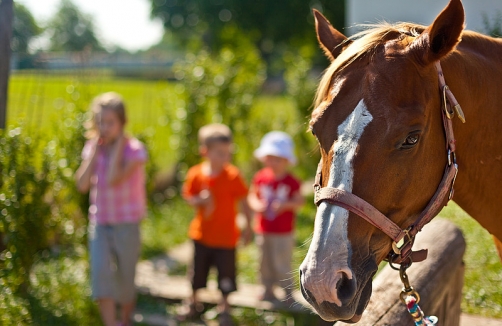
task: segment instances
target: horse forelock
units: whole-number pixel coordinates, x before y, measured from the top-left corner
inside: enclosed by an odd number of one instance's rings
[[[331,64],[324,73],[320,81],[316,94],[314,103],[316,108],[321,105],[328,93],[333,76],[337,73],[348,67],[352,63],[368,54],[370,55],[375,52],[378,47],[390,40],[402,39],[409,36],[416,37],[425,30],[425,26],[409,23],[403,23],[391,24],[384,22],[376,25],[363,25],[366,29],[348,38],[352,42]]]

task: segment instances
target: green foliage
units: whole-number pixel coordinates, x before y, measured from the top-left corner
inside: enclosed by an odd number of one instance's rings
[[[14,292],[18,292],[28,285],[29,272],[33,261],[34,254],[49,245],[49,235],[55,225],[51,215],[51,209],[49,204],[45,199],[50,185],[46,178],[49,173],[49,167],[46,160],[37,168],[35,162],[37,154],[36,150],[37,146],[35,141],[22,133],[22,128],[18,127],[0,136],[0,168],[1,172],[0,189],[0,233],[3,237],[2,241],[4,246],[0,255],[0,265],[1,277],[8,279]]]
[[[84,14],[75,6],[71,0],[61,0],[61,3],[56,14],[50,22],[48,28],[51,34],[51,45],[50,49],[53,51],[71,51],[98,50],[102,48],[95,35],[92,17]]]
[[[304,50],[304,53],[298,54],[288,52],[284,57],[286,68],[284,75],[286,86],[286,90],[297,112],[298,117],[304,121],[303,132],[298,132],[294,140],[297,147],[304,149],[312,149],[316,147],[317,143],[314,136],[307,132],[308,128],[307,122],[310,116],[313,99],[317,85],[317,80],[308,74],[312,71],[312,54]],[[302,166],[301,178],[312,178],[312,172],[316,170],[318,159],[318,151],[312,151],[310,156],[304,155],[299,155],[298,165]]]
[[[9,283],[5,278],[0,278],[0,325],[6,326],[23,325],[28,325],[32,324],[32,320],[31,315],[29,311],[29,304],[28,300],[26,300],[14,294],[14,290]]]
[[[34,37],[40,34],[42,30],[38,25],[31,13],[25,6],[15,1],[14,6],[14,18],[13,20],[11,46],[13,52],[27,53],[29,41]]]
[[[180,90],[184,92],[185,100],[179,101],[176,111],[178,119],[172,123],[172,129],[178,132],[171,140],[178,149],[178,159],[189,165],[193,165],[199,161],[198,154],[197,133],[199,128],[206,124],[216,122],[227,124],[234,132],[236,143],[242,146],[243,153],[249,153],[249,143],[246,139],[250,129],[249,120],[250,110],[265,77],[264,66],[257,51],[253,45],[241,36],[241,32],[233,28],[229,28],[225,33],[225,45],[216,56],[202,50],[198,55],[188,54],[182,63],[178,63],[175,68],[175,75],[182,83]]]
[[[89,269],[85,246],[78,245],[73,248],[59,253],[42,252],[37,256],[37,260],[31,273],[31,280],[32,286],[30,290],[28,299],[33,325],[101,325],[98,309],[91,297],[90,283],[88,273]]]
[[[219,49],[221,44],[220,39],[226,27],[233,24],[242,31],[246,31],[245,37],[259,44],[262,53],[268,54],[284,47],[296,47],[307,43],[315,47],[315,39],[313,31],[312,7],[318,8],[329,17],[335,26],[340,28],[344,27],[345,0],[318,0],[314,1],[294,0],[279,0],[273,1],[255,0],[151,0],[151,16],[159,18],[163,21],[165,28],[173,33],[180,42],[189,43],[195,40],[203,40],[214,49]]]
[[[497,11],[492,21],[491,21],[486,13],[483,13],[483,23],[485,30],[484,32],[488,35],[494,37],[502,37],[502,13],[499,11]]]
[[[187,236],[188,226],[194,213],[193,209],[188,205],[184,201],[181,197],[177,196],[172,199],[167,201],[164,205],[157,207],[151,207],[148,216],[141,224],[142,248],[142,259],[148,259],[165,253],[171,248],[182,243],[187,240]]]
[[[47,142],[35,133],[29,133],[21,126],[11,129],[0,135],[0,168],[1,172],[0,197],[0,235],[2,239],[0,257],[0,278],[7,293],[0,300],[5,302],[0,307],[0,315],[5,316],[14,324],[45,324],[35,322],[41,313],[35,313],[32,295],[39,283],[32,273],[39,253],[50,248],[71,248],[85,243],[85,222],[82,209],[85,198],[76,191],[73,179],[73,172],[79,162],[77,152],[82,146],[82,125],[83,113],[72,112],[61,117],[64,123],[60,125],[58,137]],[[62,293],[49,286],[50,291],[45,294],[55,298]],[[62,274],[56,272],[53,277],[60,282]]]

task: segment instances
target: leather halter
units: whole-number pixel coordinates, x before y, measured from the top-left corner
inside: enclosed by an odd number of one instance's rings
[[[386,258],[392,263],[418,262],[427,258],[427,250],[412,251],[413,242],[417,233],[438,214],[453,196],[453,187],[458,170],[455,154],[455,141],[452,124],[452,119],[456,112],[460,119],[465,122],[464,116],[459,104],[446,84],[440,63],[438,60],[435,64],[438,74],[439,86],[442,97],[442,117],[446,141],[447,164],[441,181],[436,192],[415,222],[407,228],[403,229],[392,221],[370,204],[356,195],[341,189],[330,187],[322,187],[322,160],[319,164],[316,175],[314,187],[314,201],[317,206],[324,201],[348,210],[360,216],[372,225],[386,234],[393,240],[392,249]]]

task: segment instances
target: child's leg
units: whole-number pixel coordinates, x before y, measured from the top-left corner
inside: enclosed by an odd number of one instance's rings
[[[255,234],[256,243],[258,247],[259,251],[260,273],[260,278],[261,282],[264,287],[264,291],[261,296],[260,300],[274,300],[275,296],[273,290],[274,280],[275,282],[274,274],[273,265],[274,267],[273,256],[271,250],[270,236],[265,234]]]
[[[116,326],[116,311],[115,302],[113,299],[109,298],[102,298],[104,299],[99,299],[97,300],[99,308],[102,321],[105,326]]]
[[[211,265],[211,248],[194,241],[194,257],[190,267],[189,274],[192,286],[192,294],[188,301],[184,307],[184,312],[177,316],[179,320],[183,321],[195,318],[203,311],[203,307],[198,298],[197,293],[200,288],[206,287],[207,279]]]
[[[127,326],[132,326],[132,323],[131,318],[135,309],[135,306],[136,302],[134,301],[129,303],[121,304],[121,319],[122,325]]]
[[[195,241],[194,242],[194,256],[190,273],[190,275],[192,286],[192,295],[191,299],[193,303],[198,303],[197,290],[207,287],[207,280],[210,269],[212,263],[213,249]]]
[[[103,323],[107,326],[115,326],[116,322],[116,310],[114,298],[115,287],[114,276],[114,272],[111,267],[113,260],[112,239],[111,232],[111,228],[106,226],[102,226],[91,223],[89,226],[88,234],[91,271],[91,279],[92,297],[97,301]]]
[[[231,308],[229,304],[228,299],[229,294],[222,294],[222,299],[219,306],[220,309],[218,310],[226,312],[230,312]]]
[[[236,291],[236,253],[235,249],[215,249],[215,264],[217,268],[218,274],[218,286],[222,294],[222,300],[220,301],[219,308],[220,312],[230,312],[230,306],[228,302],[228,295],[232,292]]]
[[[273,259],[276,278],[280,285],[286,292],[286,299],[290,299],[292,294],[294,285],[293,280],[293,275],[291,267],[292,256],[294,245],[294,237],[293,233],[274,235],[274,245],[273,251],[274,259]]]
[[[135,309],[136,295],[135,283],[134,283],[136,267],[140,253],[140,236],[139,225],[136,223],[128,223],[114,226],[114,236],[115,250],[117,254],[117,280],[118,286],[116,299],[120,304],[120,309],[121,323],[126,326],[132,325],[132,315]]]

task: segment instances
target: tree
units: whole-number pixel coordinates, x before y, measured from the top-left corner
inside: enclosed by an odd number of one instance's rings
[[[241,31],[246,31],[247,35],[259,45],[262,54],[272,53],[278,48],[285,46],[299,47],[306,44],[317,47],[313,31],[314,22],[311,9],[314,7],[320,9],[333,23],[335,27],[342,28],[344,24],[345,0],[316,0],[312,1],[298,0],[276,0],[272,1],[264,0],[150,0],[152,4],[150,16],[162,19],[165,28],[173,33],[181,43],[188,44],[192,42],[203,41],[214,49],[220,46],[219,40],[224,27],[229,24],[235,24]]]
[[[85,49],[96,50],[103,49],[95,35],[93,22],[91,17],[83,13],[69,0],[61,0],[60,6],[57,12],[48,25],[51,35],[51,44],[50,49],[54,51],[82,51]]]
[[[12,29],[12,34],[11,47],[13,52],[24,53],[28,53],[28,46],[31,39],[36,36],[40,34],[42,30],[38,25],[31,13],[25,6],[16,2],[14,5],[14,17]]]

